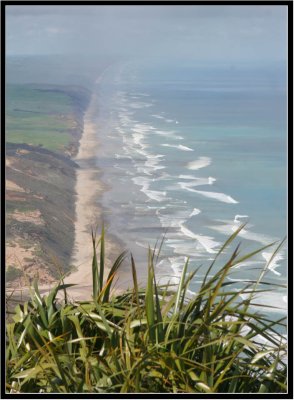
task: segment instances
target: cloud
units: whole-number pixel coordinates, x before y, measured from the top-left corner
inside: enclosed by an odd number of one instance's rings
[[[45,30],[48,34],[57,35],[57,34],[61,34],[67,32],[67,30],[62,28],[56,27],[46,27]]]
[[[7,49],[9,53],[27,52],[70,53],[74,51],[81,54],[90,54],[94,52],[102,56],[106,54],[143,56],[190,60],[240,62],[245,60],[255,62],[285,60],[287,52],[287,6],[198,6],[166,5],[161,6],[129,5],[90,5],[24,6],[6,5],[7,27]],[[27,33],[32,28],[36,36],[31,33],[29,41]],[[8,36],[13,31],[14,37]]]

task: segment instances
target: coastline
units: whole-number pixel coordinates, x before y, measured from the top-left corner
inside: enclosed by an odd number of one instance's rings
[[[15,129],[8,124],[5,149],[6,211],[6,233],[5,237],[6,257],[6,287],[10,290],[18,290],[31,285],[33,279],[37,278],[40,286],[50,285],[60,278],[60,271],[70,272],[70,260],[74,243],[75,197],[76,174],[77,166],[74,160],[83,131],[84,112],[89,107],[90,91],[82,87],[41,83],[43,84],[29,84],[24,87],[19,84],[9,84],[7,111],[11,113],[11,120],[16,127],[22,127],[18,139],[14,133]],[[28,123],[23,117],[21,109],[26,109],[30,116]],[[42,135],[44,130],[48,129],[52,135]],[[35,126],[32,134],[30,124]],[[43,117],[48,122],[45,128]]]
[[[93,253],[91,233],[92,229],[97,229],[97,237],[99,237],[102,224],[104,220],[102,207],[99,203],[99,199],[107,188],[100,179],[102,172],[95,164],[99,142],[95,126],[90,119],[93,111],[93,104],[95,104],[95,96],[93,93],[88,109],[85,114],[84,119],[84,128],[79,143],[78,151],[74,161],[80,166],[76,171],[76,184],[75,188],[76,198],[76,219],[74,224],[75,236],[74,245],[71,263],[76,269],[69,275],[65,279],[65,283],[77,285],[68,289],[69,296],[76,300],[90,300],[92,295],[92,261]],[[111,265],[117,257],[124,250],[121,243],[114,237],[106,234],[105,249],[106,263],[105,276],[107,276]],[[127,283],[128,280],[123,272],[117,276],[121,276],[123,282]],[[119,288],[114,290],[118,292]]]
[[[53,259],[59,264],[66,275],[65,282],[76,285],[68,289],[68,295],[74,300],[90,300],[92,295],[92,258],[93,254],[91,234],[91,228],[96,229],[99,237],[103,221],[106,222],[105,261],[106,267],[105,276],[107,276],[109,269],[117,257],[125,248],[124,244],[116,237],[107,233],[106,213],[99,202],[103,193],[108,187],[101,181],[102,171],[96,165],[100,137],[97,133],[97,129],[93,122],[93,117],[97,112],[96,94],[83,94],[83,98],[78,98],[76,91],[70,88],[66,93],[73,99],[75,120],[72,126],[72,140],[64,155],[41,147],[32,146],[28,144],[10,144],[9,157],[6,161],[6,166],[8,177],[8,188],[14,196],[23,197],[27,194],[27,189],[23,187],[24,181],[22,176],[32,170],[32,163],[38,162],[39,178],[41,165],[39,159],[46,156],[56,174],[48,176],[48,170],[44,169],[41,175],[44,179],[44,185],[39,184],[38,188],[47,195],[48,185],[52,191],[52,179],[62,183],[54,197],[50,196],[51,192],[48,192],[51,208],[47,211],[48,201],[44,202],[43,196],[38,196],[35,188],[31,189],[33,197],[37,203],[37,210],[33,212],[24,214],[14,212],[13,217],[18,218],[16,223],[32,223],[38,230],[56,226],[56,216],[57,210],[61,236],[54,242],[57,249],[62,242],[61,249],[65,248],[64,242],[70,236],[73,241],[68,243],[69,250],[66,255],[68,259],[59,259],[59,255]],[[8,251],[9,261],[17,257],[16,264],[21,264],[26,273],[23,279],[18,278],[6,284],[6,293],[15,297],[26,298],[34,277],[38,277],[40,293],[45,294],[54,287],[59,279],[59,273],[55,277],[45,264],[31,251],[16,244]],[[113,292],[117,293],[127,287],[132,282],[130,274],[123,271],[123,266],[112,284]],[[28,164],[19,178],[16,174],[14,159],[10,153],[15,150],[21,162]],[[36,183],[31,175],[27,183]],[[29,255],[32,259],[28,270]],[[104,72],[96,81],[98,84]],[[47,262],[53,265],[51,258]],[[119,285],[116,283],[120,275]],[[66,92],[63,86],[61,92]]]

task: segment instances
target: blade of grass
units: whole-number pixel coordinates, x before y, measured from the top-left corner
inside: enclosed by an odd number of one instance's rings
[[[104,295],[103,300],[104,303],[109,301],[110,292],[111,286],[112,283],[116,273],[126,257],[128,252],[126,250],[119,255],[113,264],[112,268],[111,268],[107,278],[107,287],[106,287]]]
[[[104,270],[105,266],[105,233],[104,224],[103,222],[102,226],[100,242],[100,256],[99,275],[99,291],[100,293],[103,287]]]
[[[189,259],[188,257],[183,268],[179,284],[177,291],[176,299],[175,303],[174,312],[174,316],[179,310],[179,306],[182,292],[184,284],[186,273],[189,261]]]
[[[154,324],[155,322],[154,303],[153,282],[153,270],[151,265],[152,261],[151,249],[149,247],[148,258],[148,272],[147,283],[145,301],[146,307],[146,314],[148,323],[149,333],[151,341],[152,342],[156,341],[155,340]]]
[[[139,293],[138,285],[137,274],[135,264],[132,253],[131,255],[131,260],[132,274],[134,290],[137,305],[139,305],[139,297],[138,293]]]
[[[92,266],[92,270],[93,290],[93,298],[96,299],[98,298],[99,290],[99,285],[98,266],[97,258],[96,245],[96,234],[92,229],[92,237],[93,253]]]

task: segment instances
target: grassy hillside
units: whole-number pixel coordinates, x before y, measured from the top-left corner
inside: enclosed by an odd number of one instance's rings
[[[7,280],[17,282],[22,285],[26,283],[24,276],[30,279],[38,275],[41,283],[51,281],[58,275],[57,263],[68,271],[74,242],[75,200],[75,170],[77,166],[70,158],[77,153],[79,140],[83,130],[83,115],[90,98],[89,92],[83,88],[72,86],[7,84],[6,92],[6,250]]]

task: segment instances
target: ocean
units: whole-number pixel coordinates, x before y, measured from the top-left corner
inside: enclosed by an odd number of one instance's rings
[[[148,247],[154,248],[157,239],[165,237],[156,268],[156,274],[159,281],[177,283],[187,257],[191,271],[201,266],[190,285],[190,291],[196,291],[208,268],[221,246],[242,223],[247,223],[235,242],[228,247],[215,264],[212,273],[231,255],[237,244],[241,242],[241,256],[274,242],[283,240],[287,233],[287,117],[286,72],[277,67],[255,68],[251,66],[178,66],[153,64],[146,62],[128,62],[112,65],[97,79],[93,94],[91,119],[97,131],[97,139],[100,144],[96,162],[102,173],[102,180],[108,188],[98,201],[104,207],[107,232],[119,237],[133,254],[142,279],[146,275]],[[256,280],[278,243],[233,268],[230,277],[234,282],[234,290],[238,290],[246,280]],[[263,280],[281,285],[287,284],[287,248],[285,244],[269,264]],[[277,285],[272,293],[263,293],[258,296],[260,304],[280,307],[275,312],[285,312],[287,297],[286,288]]]

